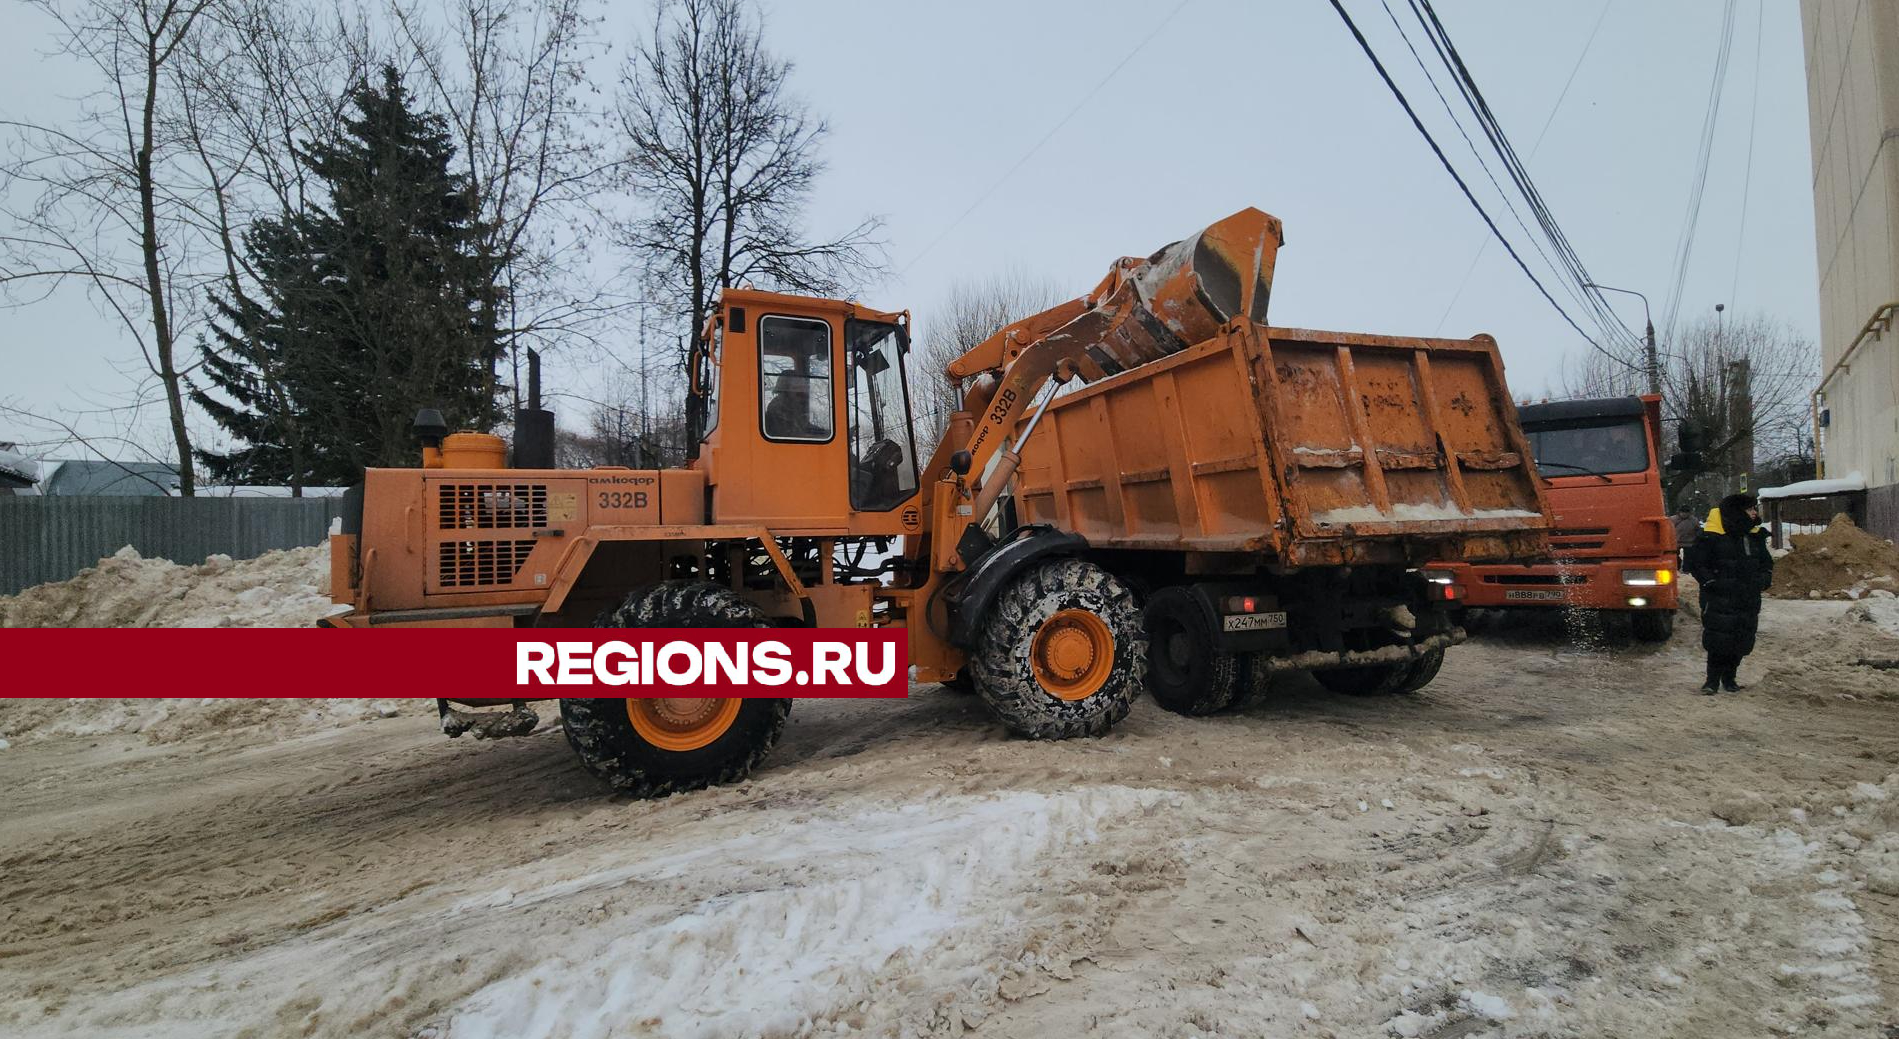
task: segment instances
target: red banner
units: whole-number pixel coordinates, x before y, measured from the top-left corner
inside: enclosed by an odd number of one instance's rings
[[[908,694],[907,640],[897,629],[545,629],[511,628],[353,629],[258,629],[0,629],[0,659],[5,659],[4,695],[36,697],[444,697],[452,699],[545,699],[569,696],[655,697],[698,696],[743,697],[899,698]]]

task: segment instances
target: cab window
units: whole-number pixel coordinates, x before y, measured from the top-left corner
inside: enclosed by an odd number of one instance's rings
[[[1525,425],[1524,432],[1531,445],[1539,473],[1546,478],[1585,475],[1608,475],[1641,472],[1650,468],[1646,426],[1640,418],[1610,418],[1592,421],[1586,420],[1557,425]]]
[[[810,319],[768,315],[758,322],[762,428],[767,440],[797,442],[826,442],[833,437],[830,325],[825,321]]]
[[[846,322],[847,395],[850,442],[850,488],[853,509],[865,512],[887,511],[905,502],[917,491],[918,482],[904,374],[907,338],[899,325],[861,321]]]

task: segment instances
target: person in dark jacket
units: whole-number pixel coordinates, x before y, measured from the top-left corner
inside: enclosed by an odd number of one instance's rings
[[[1738,665],[1754,648],[1763,592],[1771,585],[1773,565],[1765,531],[1757,525],[1759,516],[1755,497],[1738,493],[1725,498],[1712,510],[1700,533],[1689,548],[1684,568],[1699,581],[1703,630],[1702,644],[1708,655],[1706,678],[1700,692],[1739,691]]]

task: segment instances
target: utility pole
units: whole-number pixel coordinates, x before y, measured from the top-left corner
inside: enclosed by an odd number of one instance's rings
[[[1633,290],[1611,287],[1590,282],[1585,283],[1585,287],[1605,291],[1617,292],[1636,296],[1643,301],[1645,316],[1645,366],[1649,394],[1660,395],[1662,392],[1661,371],[1655,333],[1648,301],[1643,293]]]

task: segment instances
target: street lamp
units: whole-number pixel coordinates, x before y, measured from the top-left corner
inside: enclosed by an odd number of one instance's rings
[[[1613,287],[1587,282],[1584,287],[1604,291],[1609,291],[1633,295],[1641,299],[1644,305],[1646,331],[1645,332],[1645,351],[1649,393],[1658,395],[1662,393],[1659,361],[1653,324],[1649,309],[1649,303],[1645,295],[1639,291]]]

